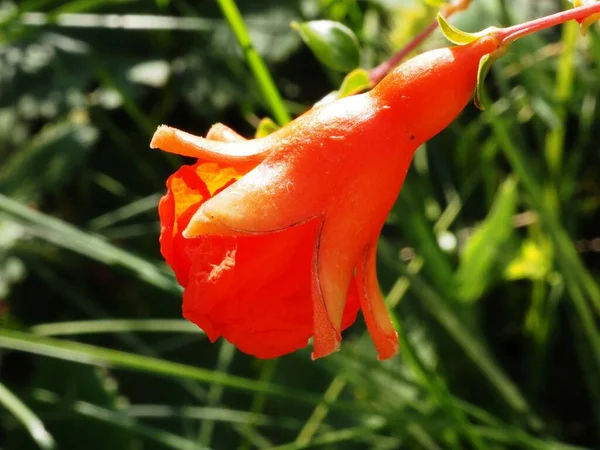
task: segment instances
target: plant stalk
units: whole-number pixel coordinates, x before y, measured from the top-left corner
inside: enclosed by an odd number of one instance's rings
[[[563,11],[527,22],[498,30],[495,34],[503,43],[509,43],[519,38],[530,34],[539,31],[561,24],[570,20],[576,20],[580,22],[595,14],[600,14],[600,3],[578,7],[569,10]]]

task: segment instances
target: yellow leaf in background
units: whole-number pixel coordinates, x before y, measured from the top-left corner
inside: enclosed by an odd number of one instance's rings
[[[505,279],[510,280],[517,280],[524,279],[539,280],[545,278],[551,269],[551,261],[552,257],[547,250],[532,240],[526,240],[523,243],[519,252],[515,258],[506,268],[504,274]]]

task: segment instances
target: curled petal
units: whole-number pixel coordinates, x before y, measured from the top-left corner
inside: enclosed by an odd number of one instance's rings
[[[150,143],[151,148],[159,148],[168,152],[237,167],[254,167],[267,157],[270,150],[264,147],[260,140],[225,142],[203,138],[177,129],[162,125],[158,127]],[[222,136],[225,130],[221,129],[216,132]]]
[[[378,353],[378,360],[388,359],[395,355],[398,349],[398,338],[397,333],[390,318],[385,302],[381,294],[377,278],[376,267],[376,252],[377,244],[376,241],[371,243],[365,251],[361,262],[357,268],[356,279],[361,306],[367,327]]]
[[[242,142],[246,140],[245,138],[229,127],[221,123],[215,123],[209,130],[206,135],[206,139],[219,141],[226,142]]]

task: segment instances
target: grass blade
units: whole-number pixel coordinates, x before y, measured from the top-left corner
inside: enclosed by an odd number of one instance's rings
[[[134,370],[151,374],[218,384],[242,391],[251,392],[258,392],[290,398],[305,402],[315,403],[314,395],[300,392],[278,386],[236,376],[164,360],[75,342],[37,336],[27,333],[6,329],[0,329],[0,348],[11,349],[94,366],[111,367]]]
[[[398,272],[409,279],[413,290],[433,317],[437,320],[463,349],[467,355],[486,377],[509,406],[518,413],[529,416],[531,424],[538,424],[538,419],[533,416],[526,400],[517,387],[497,364],[484,346],[465,328],[461,324],[458,318],[439,296],[437,292],[430,287],[419,277],[407,271],[405,267],[395,260],[393,256],[382,252],[389,268]],[[391,248],[387,245],[380,248]]]
[[[280,125],[284,125],[289,122],[291,118],[286,109],[281,96],[263,60],[260,55],[253,46],[250,36],[240,12],[234,0],[218,0],[219,5],[242,50],[268,105],[272,112],[275,119]]]
[[[216,371],[219,372],[227,373],[235,355],[235,347],[231,344],[225,341],[222,341],[220,347],[217,363]],[[214,423],[211,419],[201,421],[201,423],[198,440],[203,446],[210,446],[211,441],[214,428]],[[209,389],[207,399],[207,405],[212,407],[220,402],[224,391],[224,386],[217,384],[212,384]]]
[[[60,406],[69,410],[78,415],[94,420],[109,424],[118,428],[124,429],[147,439],[158,443],[167,448],[175,450],[209,450],[205,447],[201,446],[194,442],[169,432],[138,423],[135,419],[128,415],[120,412],[116,412],[84,401],[76,401],[71,404],[65,405],[57,395],[52,392],[40,389],[34,394],[37,400],[44,403]]]
[[[119,248],[111,244],[99,237],[80,230],[73,226],[58,219],[27,207],[21,203],[0,193],[0,211],[6,214],[12,219],[22,224],[37,237],[60,247],[68,249],[93,259],[109,266],[126,270],[138,279],[174,295],[180,295],[182,291],[173,276],[159,266],[129,252]]]
[[[365,424],[360,426],[333,431],[325,433],[314,439],[311,443],[304,445],[295,442],[274,447],[269,450],[300,450],[329,444],[333,444],[353,440],[380,430],[388,424],[380,417],[372,420]]]
[[[44,336],[59,336],[108,333],[143,332],[160,333],[180,333],[203,334],[202,330],[195,325],[185,320],[175,319],[134,319],[126,320],[108,319],[106,320],[96,320],[61,322],[57,322],[37,325],[30,328],[31,332],[37,335]]]
[[[43,423],[28,406],[23,403],[14,393],[7,388],[4,384],[0,383],[0,402],[9,412],[13,414],[22,425],[26,428],[33,439],[42,450],[49,450],[57,448],[53,438],[46,429]]]
[[[472,432],[468,421],[463,411],[455,406],[452,396],[441,378],[435,374],[431,373],[424,363],[420,359],[417,352],[413,347],[398,319],[394,318],[397,325],[398,333],[401,347],[403,350],[403,358],[406,360],[407,364],[430,392],[432,396],[438,404],[455,423],[456,429],[473,448],[480,450],[485,450],[486,447],[481,438]],[[458,442],[453,445],[457,448]]]

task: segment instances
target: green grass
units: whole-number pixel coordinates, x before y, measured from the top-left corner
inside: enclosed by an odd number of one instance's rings
[[[289,23],[321,18],[341,21],[359,36],[365,69],[389,57],[403,32],[398,27],[421,30],[436,12],[415,2],[365,0],[157,1],[126,0],[86,1],[27,0],[1,3],[0,22],[0,383],[0,447],[10,449],[280,449],[591,449],[600,447],[600,235],[600,163],[596,133],[600,126],[600,35],[594,26],[584,39],[573,24],[519,41],[494,65],[485,85],[485,113],[471,106],[446,130],[418,150],[402,192],[385,225],[378,247],[378,274],[400,336],[401,353],[390,361],[379,362],[361,319],[346,333],[340,353],[312,362],[309,348],[271,361],[255,360],[222,341],[211,343],[201,331],[181,318],[181,288],[159,254],[157,207],[167,177],[185,160],[147,148],[154,128],[163,122],[202,135],[215,122],[226,123],[250,138],[264,116],[283,124],[338,87],[343,79],[316,61]],[[468,11],[453,18],[462,29],[478,30],[490,25],[505,25],[566,6],[560,2],[474,0]],[[446,45],[437,34],[425,46]]]

